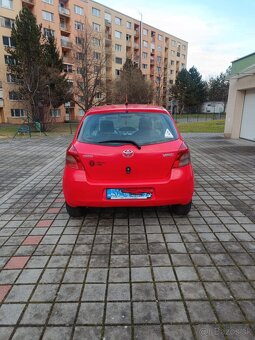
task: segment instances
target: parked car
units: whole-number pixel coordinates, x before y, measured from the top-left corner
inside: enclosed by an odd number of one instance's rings
[[[145,105],[125,105],[92,107],[84,116],[79,125],[72,142],[69,146],[66,153],[66,161],[63,178],[63,188],[67,212],[73,217],[84,215],[84,207],[142,207],[171,205],[174,213],[184,216],[190,212],[194,186],[194,178],[189,149],[179,133],[170,113],[163,108]]]

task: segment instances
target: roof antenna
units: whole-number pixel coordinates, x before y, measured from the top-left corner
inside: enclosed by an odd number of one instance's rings
[[[128,97],[126,93],[125,107],[126,105],[126,113],[128,113]]]

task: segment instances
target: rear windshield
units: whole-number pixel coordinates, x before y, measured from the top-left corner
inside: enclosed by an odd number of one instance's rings
[[[167,114],[162,113],[141,113],[131,112],[133,113],[128,113],[96,114],[87,116],[84,121],[79,134],[78,139],[81,142],[96,144],[100,143],[104,144],[104,142],[108,145],[120,145],[126,141],[132,141],[140,146],[150,144],[163,143],[178,139],[178,135],[171,119]]]

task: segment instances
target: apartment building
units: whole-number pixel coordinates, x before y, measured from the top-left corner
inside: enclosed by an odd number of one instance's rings
[[[11,27],[16,16],[22,7],[27,6],[36,17],[38,23],[42,24],[42,28],[45,35],[53,33],[57,41],[58,47],[63,57],[64,69],[71,81],[77,71],[74,57],[74,45],[77,41],[77,37],[84,28],[85,19],[96,32],[100,32],[102,38],[100,44],[104,47],[105,53],[109,55],[105,71],[106,84],[108,84],[119,75],[127,57],[137,63],[145,78],[151,81],[160,92],[163,105],[170,110],[171,104],[169,96],[169,87],[173,84],[179,71],[186,66],[187,60],[188,46],[187,42],[133,18],[105,6],[97,2],[88,0],[0,0],[0,30],[1,34],[0,47],[0,122],[7,122],[14,123],[19,122],[26,114],[22,101],[15,97],[15,84],[13,84],[11,75],[7,73],[7,64],[11,61],[5,50],[5,46],[11,46]],[[68,102],[60,108],[52,110],[52,114],[57,121],[78,119],[85,113],[73,102]]]

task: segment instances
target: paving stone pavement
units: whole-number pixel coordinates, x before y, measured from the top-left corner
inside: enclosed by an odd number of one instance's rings
[[[59,137],[7,140],[0,140],[0,339],[62,339],[130,339],[147,340],[166,339],[255,339],[255,144],[251,142],[224,140],[221,134],[186,134],[186,139],[191,148],[196,178],[196,192],[191,213],[186,217],[173,216],[169,207],[149,208],[89,209],[83,219],[71,219],[65,211],[61,183],[65,150],[70,141],[71,137]]]

